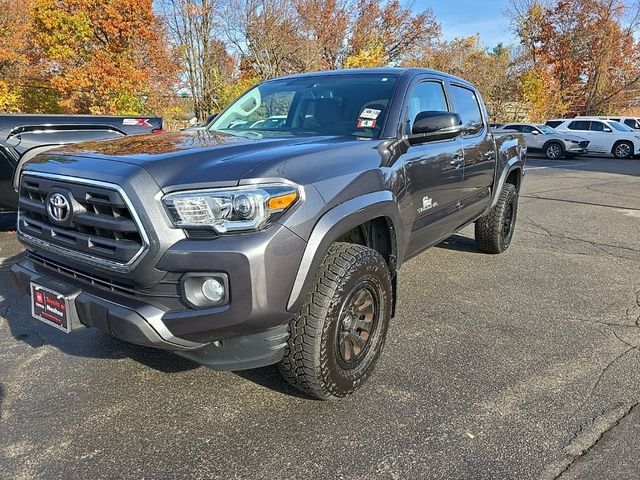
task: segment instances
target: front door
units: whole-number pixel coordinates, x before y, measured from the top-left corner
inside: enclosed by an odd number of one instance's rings
[[[403,215],[406,233],[411,231],[407,251],[407,257],[413,256],[438,241],[453,233],[457,222],[462,189],[463,170],[463,152],[460,138],[411,145],[400,159],[405,170],[407,195],[410,200],[404,207]],[[406,107],[407,119],[406,132],[410,132],[416,115],[423,111],[449,111],[444,84],[436,80],[424,80],[416,84],[408,97]]]
[[[462,214],[462,222],[456,228],[472,220],[482,213],[489,206],[496,162],[494,141],[481,105],[482,103],[475,91],[462,85],[451,84],[450,93],[454,111],[460,115],[466,130],[462,137],[462,143],[464,154],[464,172],[463,189],[461,202]]]

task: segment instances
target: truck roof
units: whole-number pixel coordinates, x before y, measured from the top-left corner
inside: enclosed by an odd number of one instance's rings
[[[423,68],[408,68],[386,67],[384,68],[345,69],[317,71],[295,74],[284,77],[275,78],[267,81],[282,79],[283,78],[288,79],[309,77],[360,74],[372,74],[401,76],[406,75],[413,76],[419,74],[429,74],[438,76],[448,78],[467,85],[472,86],[470,82],[454,75],[435,70]]]

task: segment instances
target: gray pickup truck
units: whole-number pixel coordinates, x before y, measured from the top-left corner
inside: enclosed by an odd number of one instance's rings
[[[526,151],[521,134],[506,133],[494,138],[480,93],[464,79],[424,69],[375,69],[310,73],[266,81],[249,90],[216,117],[207,130],[79,144],[47,152],[26,163],[20,180],[18,236],[27,248],[27,257],[12,267],[12,276],[20,291],[30,296],[32,316],[68,333],[91,326],[132,343],[169,350],[215,369],[239,370],[277,363],[284,377],[303,392],[321,399],[342,397],[356,390],[370,375],[381,354],[390,321],[395,312],[398,270],[408,260],[474,222],[477,247],[488,254],[506,251],[512,239]],[[262,120],[284,117],[274,128]]]

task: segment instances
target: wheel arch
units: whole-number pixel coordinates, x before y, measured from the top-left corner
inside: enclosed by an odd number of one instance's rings
[[[487,212],[497,204],[500,193],[505,183],[511,183],[515,185],[518,192],[519,192],[524,174],[524,162],[521,158],[514,157],[506,164],[496,183],[494,191],[492,193],[493,198]]]
[[[298,312],[311,288],[316,270],[324,258],[331,244],[337,241],[341,241],[368,246],[381,254],[389,266],[393,279],[402,259],[399,229],[402,225],[397,202],[390,191],[381,191],[363,195],[340,204],[325,213],[318,221],[312,231],[297,272],[287,306],[289,312]]]
[[[553,144],[557,144],[561,149],[561,155],[562,153],[563,155],[566,150],[566,148],[563,142],[557,139],[551,139],[549,140],[543,144],[542,151],[545,152],[549,145]]]
[[[631,149],[630,157],[634,156],[633,155],[635,146],[633,141],[625,139],[621,139],[616,141],[613,143],[610,153],[613,155],[617,146],[623,143],[630,145]]]

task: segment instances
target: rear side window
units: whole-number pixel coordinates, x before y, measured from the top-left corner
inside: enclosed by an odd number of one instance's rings
[[[520,125],[508,125],[504,127],[504,129],[518,131],[518,132],[522,132],[522,126]]]
[[[466,135],[475,135],[483,129],[483,121],[480,106],[477,98],[475,92],[467,88],[453,85],[451,91],[455,112],[459,114],[467,131]]]
[[[562,124],[564,122],[555,120],[551,120],[544,123],[548,126],[555,128]]]
[[[568,125],[568,129],[573,130],[579,130],[586,131],[590,130],[590,126],[591,122],[589,121],[573,121]]]
[[[409,132],[411,131],[416,117],[420,112],[431,111],[440,111],[444,112],[448,111],[448,107],[443,85],[441,83],[433,81],[427,81],[416,84],[408,101]]]

